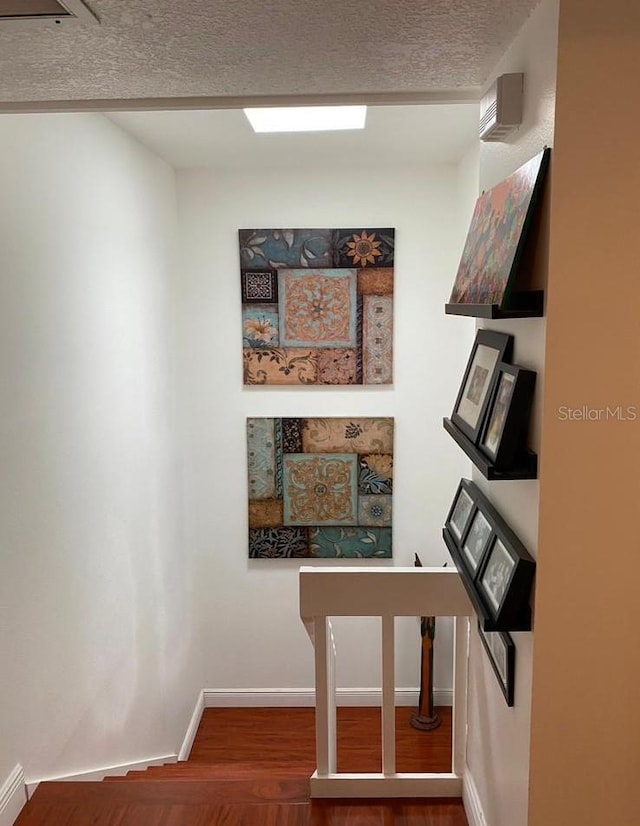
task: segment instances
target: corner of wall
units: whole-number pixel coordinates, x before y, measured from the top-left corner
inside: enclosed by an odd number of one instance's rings
[[[487,826],[487,822],[480,797],[473,776],[469,767],[465,765],[463,781],[463,803],[469,826]]]
[[[13,826],[20,813],[27,802],[27,793],[23,767],[17,764],[0,788],[0,826]]]
[[[178,761],[186,761],[190,754],[205,707],[205,691],[201,690],[198,694],[193,712],[182,744],[178,754]]]

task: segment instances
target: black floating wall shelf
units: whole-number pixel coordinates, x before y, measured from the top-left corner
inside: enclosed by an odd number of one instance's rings
[[[443,538],[455,564],[484,631],[529,631],[531,627],[531,609],[529,603],[536,565],[534,560],[520,540],[478,486],[467,478],[461,480],[443,529]]]
[[[464,586],[477,614],[480,623],[484,631],[489,632],[497,631],[512,632],[527,632],[531,630],[531,610],[528,603],[522,603],[518,613],[504,618],[499,622],[493,620],[489,610],[480,593],[462,558],[461,554],[446,526],[443,530],[443,537],[448,550],[452,557],[457,568]]]
[[[458,315],[489,319],[512,319],[534,317],[542,317],[544,313],[544,290],[531,290],[520,292],[514,292],[504,307],[497,304],[480,304],[450,303],[445,305],[445,313],[451,315]]]
[[[537,478],[538,465],[537,454],[526,448],[519,454],[511,467],[507,469],[497,469],[489,459],[450,419],[445,417],[443,421],[444,428],[458,444],[485,478],[490,481],[509,480],[529,480]]]

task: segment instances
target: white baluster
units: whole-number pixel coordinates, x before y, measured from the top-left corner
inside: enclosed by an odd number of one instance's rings
[[[396,770],[395,713],[395,616],[382,616],[382,764],[383,774],[394,774]]]
[[[452,752],[452,773],[462,778],[464,771],[466,758],[467,718],[467,689],[468,667],[469,631],[469,617],[454,617],[454,663],[453,686],[454,690],[452,720],[453,735]]]
[[[336,708],[335,685],[335,647],[330,620],[326,617],[314,617],[314,623],[316,710],[316,756],[318,777],[326,776],[336,772]]]

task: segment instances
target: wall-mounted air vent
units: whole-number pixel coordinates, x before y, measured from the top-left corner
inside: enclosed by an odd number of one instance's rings
[[[500,75],[480,102],[480,140],[487,142],[496,142],[503,141],[515,129],[522,123],[522,105],[523,99],[524,77],[522,73]]]
[[[0,0],[0,23],[21,23],[25,25],[35,23],[51,23],[55,25],[71,22],[98,22],[96,17],[83,0]]]

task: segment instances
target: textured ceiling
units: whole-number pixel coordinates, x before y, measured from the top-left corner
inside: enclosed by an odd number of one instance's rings
[[[210,97],[280,96],[358,93],[427,93],[431,92],[472,89],[481,85],[507,45],[524,22],[538,0],[323,0],[166,0],[88,0],[102,24],[60,26],[39,23],[30,28],[0,22],[0,102]]]

